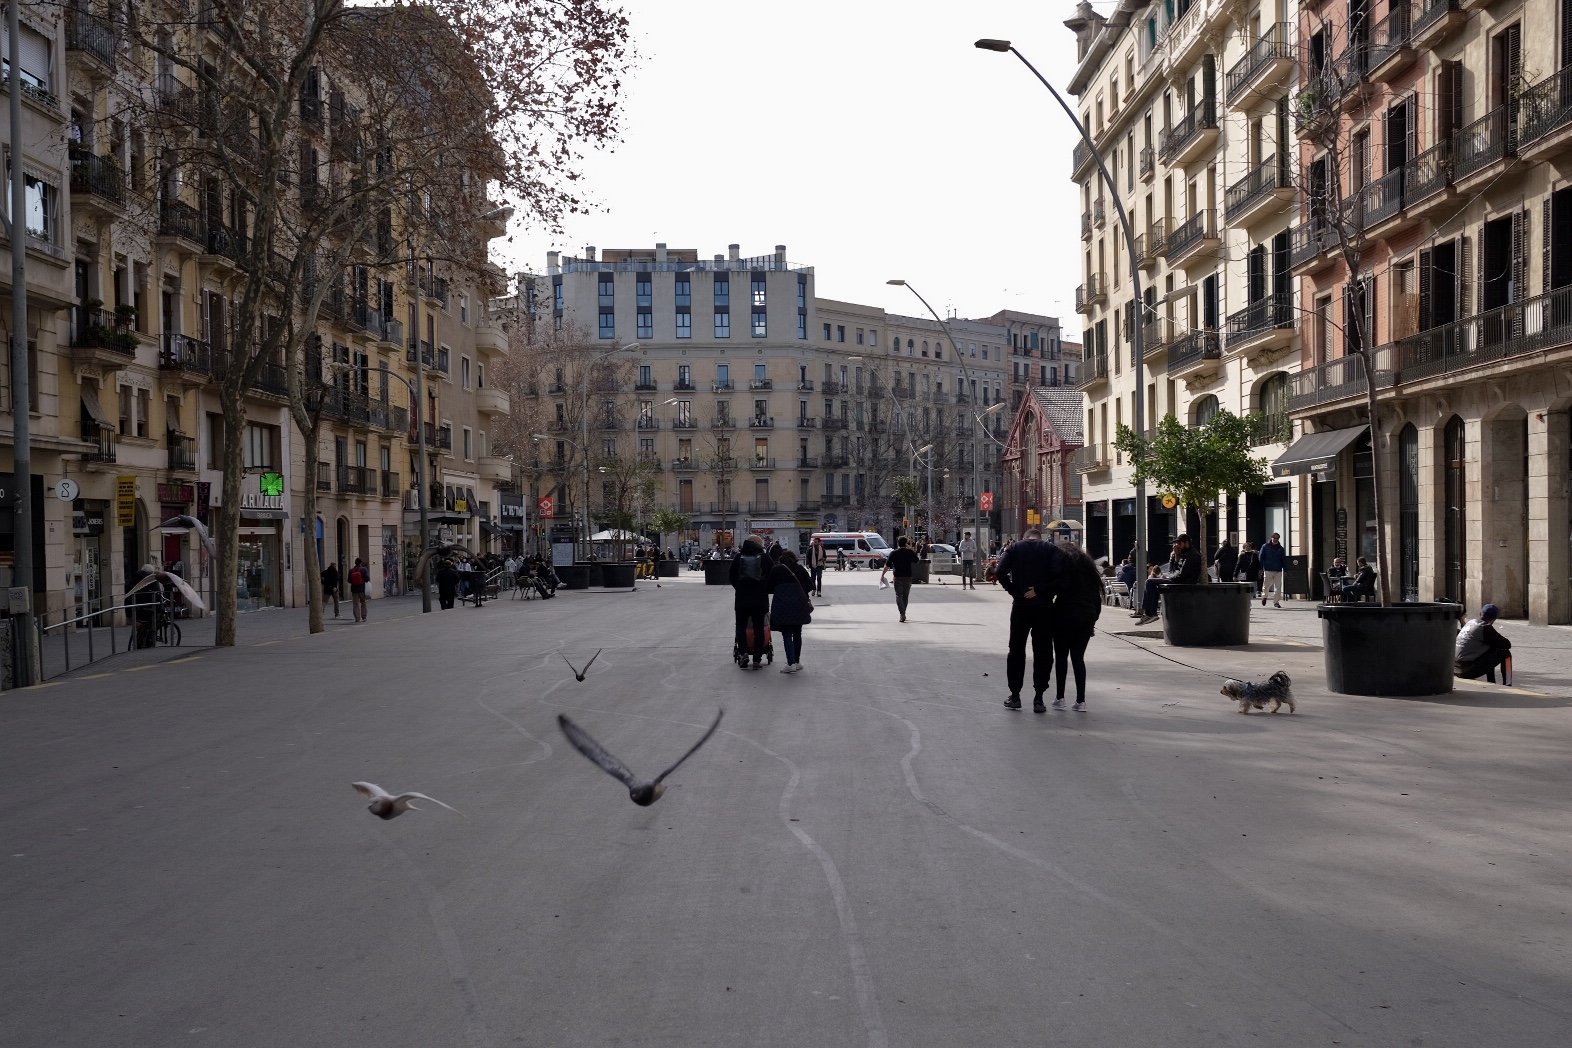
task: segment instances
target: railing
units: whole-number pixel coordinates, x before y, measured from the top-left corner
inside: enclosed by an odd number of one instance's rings
[[[1174,230],[1167,240],[1167,255],[1172,260],[1212,237],[1212,210],[1205,209],[1188,219]]]
[[[1169,344],[1172,326],[1170,321],[1165,318],[1159,317],[1146,321],[1142,326],[1143,357],[1149,357],[1155,353],[1165,350]]]
[[[1077,385],[1083,389],[1096,383],[1107,379],[1109,372],[1109,363],[1106,355],[1099,354],[1083,361],[1081,371]]]
[[[178,120],[195,123],[197,112],[195,91],[190,87],[184,84],[171,72],[157,74],[155,81],[156,104],[161,111]]]
[[[1374,70],[1408,45],[1412,20],[1412,3],[1408,0],[1389,0],[1389,13],[1370,27],[1367,68]]]
[[[332,467],[330,463],[318,461],[315,482],[316,490],[320,493],[332,493]]]
[[[749,510],[750,514],[773,514],[778,512],[778,503],[771,501],[749,501]]]
[[[1072,150],[1072,178],[1082,170],[1084,166],[1092,162],[1092,150],[1083,140],[1075,143]]]
[[[1397,214],[1402,209],[1405,178],[1405,169],[1401,166],[1366,184],[1361,190],[1358,197],[1359,203],[1360,228],[1367,231]]]
[[[1418,35],[1438,21],[1457,10],[1457,0],[1421,0],[1421,6],[1412,23],[1411,35]]]
[[[382,469],[379,473],[380,487],[380,496],[384,498],[402,498],[401,475],[396,472]]]
[[[816,513],[820,511],[822,504],[818,501],[799,500],[796,504],[796,513]]]
[[[736,422],[734,418],[728,415],[711,416],[710,425],[710,429],[728,429],[735,428]]]
[[[124,175],[114,158],[97,156],[84,146],[72,143],[69,149],[71,169],[70,192],[97,196],[117,204],[123,204],[125,200]]]
[[[636,428],[640,430],[655,430],[660,428],[660,420],[654,417],[640,414],[636,420]]]
[[[1104,226],[1106,219],[1106,205],[1104,199],[1100,197],[1094,201],[1092,211],[1093,222],[1096,227],[1100,228]]]
[[[818,421],[816,417],[805,417],[799,417],[796,421],[796,428],[801,429],[812,429],[817,427]]]
[[[283,365],[272,363],[263,363],[250,387],[253,392],[276,396],[286,396],[288,392],[288,379],[287,372]]]
[[[431,343],[424,340],[417,342],[411,342],[406,349],[406,360],[410,363],[417,363],[426,368],[434,370],[437,366],[436,355]],[[562,390],[554,389],[550,392],[559,392]]]
[[[1413,382],[1527,354],[1564,346],[1572,341],[1572,285],[1423,332],[1381,348],[1393,351],[1392,365],[1400,382]]]
[[[658,384],[653,380],[641,380],[636,381],[634,385],[635,392],[653,392],[658,391]]]
[[[756,470],[774,470],[776,462],[774,457],[766,456],[755,456],[749,463],[750,468]]]
[[[1364,393],[1366,388],[1364,363],[1361,357],[1354,355],[1339,358],[1306,370],[1302,370],[1290,376],[1288,407],[1291,412],[1340,400]]]
[[[1169,350],[1168,369],[1170,374],[1206,361],[1213,361],[1221,359],[1221,343],[1217,330],[1194,330],[1174,341]]]
[[[773,417],[755,416],[749,420],[749,428],[754,429],[773,429],[775,424]]]
[[[194,437],[171,431],[167,435],[168,467],[171,471],[193,472],[197,471],[197,450],[196,441]]]
[[[1179,123],[1164,131],[1160,141],[1160,157],[1166,164],[1204,132],[1217,128],[1215,101],[1204,99],[1192,108]]]
[[[1093,472],[1107,467],[1108,461],[1102,452],[1102,448],[1096,444],[1074,449],[1070,456],[1070,462],[1072,470],[1079,473]]]
[[[1232,223],[1240,214],[1261,199],[1280,189],[1289,188],[1288,180],[1282,166],[1275,155],[1267,158],[1247,173],[1245,177],[1228,188],[1225,194],[1225,217]]]
[[[1447,141],[1442,141],[1409,161],[1405,168],[1405,184],[1403,194],[1406,206],[1411,206],[1445,189],[1452,181],[1451,144]]]
[[[1101,274],[1090,274],[1085,284],[1077,286],[1075,293],[1075,308],[1077,312],[1083,312],[1105,297]]]
[[[338,465],[337,470],[337,492],[343,494],[372,495],[378,494],[378,480],[376,471],[368,467],[349,465]]]
[[[170,200],[164,202],[160,210],[159,234],[167,236],[176,236],[206,249],[206,239],[203,232],[203,222],[201,214],[196,208],[179,201]]]
[[[1247,343],[1260,336],[1275,330],[1292,328],[1296,320],[1292,293],[1272,294],[1245,307],[1227,318],[1226,341],[1229,346]]]
[[[801,378],[797,380],[797,392],[802,393],[813,393],[813,379],[809,378]]]
[[[1081,240],[1089,240],[1092,233],[1092,216],[1090,210],[1081,212]]]
[[[1454,178],[1461,179],[1505,157],[1511,149],[1507,106],[1500,106],[1458,132],[1454,140]]]
[[[709,512],[713,514],[736,514],[739,510],[739,503],[732,501],[712,501],[709,505]]]
[[[696,386],[692,380],[683,380],[679,379],[673,383],[673,392],[696,392]]]
[[[1251,446],[1256,448],[1269,445],[1288,443],[1292,435],[1292,420],[1288,414],[1274,412],[1258,416],[1254,419],[1250,436]]]
[[[101,424],[92,418],[84,418],[81,423],[81,440],[94,447],[83,455],[85,461],[112,463],[117,461],[117,451],[118,433],[114,428]]]
[[[1291,228],[1290,249],[1290,268],[1296,268],[1317,258],[1337,244],[1337,234],[1330,225],[1323,220],[1313,219]]]
[[[207,226],[204,239],[207,253],[227,258],[237,263],[244,260],[246,253],[246,240],[243,234],[218,223],[212,223]]]
[[[1291,43],[1296,33],[1296,27],[1290,23],[1278,23],[1269,28],[1229,70],[1226,77],[1225,99],[1232,105],[1254,81],[1258,74],[1272,62],[1281,59],[1292,59],[1295,55],[1295,46]]]
[[[671,469],[676,472],[685,472],[696,471],[699,467],[698,463],[691,457],[680,457],[672,460]]]
[[[1351,94],[1354,88],[1365,81],[1369,65],[1369,56],[1364,43],[1360,41],[1355,41],[1345,48],[1341,54],[1331,63],[1329,83],[1339,101]]]
[[[597,418],[595,424],[595,428],[602,430],[614,431],[622,429],[622,421],[616,414],[608,413],[601,413]]]
[[[755,391],[765,391],[773,389],[773,380],[767,379],[758,379],[756,378],[749,381],[749,389]]]
[[[1149,225],[1146,233],[1147,241],[1147,249],[1153,259],[1160,258],[1166,255],[1168,239],[1168,230],[1167,219],[1158,219]]]
[[[827,431],[840,431],[847,430],[849,425],[848,419],[843,417],[826,417],[823,421],[823,428]]]
[[[1139,156],[1139,177],[1144,179],[1153,174],[1155,167],[1155,151],[1152,146],[1148,145],[1141,149]]]
[[[1533,143],[1572,122],[1572,65],[1564,67],[1524,92],[1519,103],[1522,128],[1520,139],[1521,143]]]
[[[89,309],[78,306],[76,310],[76,329],[72,338],[72,346],[80,348],[108,348],[134,357],[138,344],[136,334],[112,312],[105,309]]]
[[[806,455],[799,455],[796,460],[796,468],[800,470],[809,470],[818,469],[820,464],[819,460],[816,456]]]
[[[734,384],[728,380],[717,380],[711,384],[712,388],[712,392],[728,392],[734,390]]]
[[[118,37],[110,22],[100,17],[82,10],[72,10],[67,24],[66,49],[80,51],[91,56],[112,70],[116,68]]]
[[[844,392],[843,384],[837,381],[826,379],[822,385],[822,391],[825,395],[830,396],[839,395]]]
[[[828,469],[837,469],[844,468],[850,465],[850,459],[849,455],[841,453],[827,453],[823,458],[824,467]]]

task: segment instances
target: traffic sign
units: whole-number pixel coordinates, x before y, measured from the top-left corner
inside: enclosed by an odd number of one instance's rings
[[[981,493],[979,500],[980,509],[984,512],[991,512],[994,507],[994,493],[990,491]]]
[[[543,496],[538,499],[537,506],[538,516],[542,518],[549,518],[555,516],[555,508],[554,501],[551,496]]]

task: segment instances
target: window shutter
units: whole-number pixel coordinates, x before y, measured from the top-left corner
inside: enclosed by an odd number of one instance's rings
[[[1475,312],[1473,297],[1472,278],[1473,259],[1471,238],[1464,236],[1460,239],[1460,248],[1457,255],[1458,260],[1457,311],[1459,317],[1467,317]]]
[[[1443,141],[1451,141],[1461,126],[1461,61],[1442,61],[1437,76],[1437,138]]]
[[[1370,276],[1363,279],[1361,291],[1363,296],[1364,324],[1364,329],[1370,343],[1370,349],[1380,344],[1375,325],[1376,311],[1376,280],[1374,276]]]
[[[1542,203],[1542,269],[1541,294],[1547,293],[1552,290],[1553,275],[1551,266],[1552,256],[1551,231],[1552,221],[1552,199],[1548,194]],[[1572,0],[1567,0],[1567,4],[1572,4]]]
[[[1418,331],[1426,331],[1434,326],[1433,315],[1433,286],[1434,272],[1432,251],[1423,249],[1419,254],[1419,288]]]
[[[1530,213],[1526,208],[1512,214],[1512,262],[1511,277],[1512,285],[1509,289],[1509,302],[1521,302],[1529,297],[1527,287]]]

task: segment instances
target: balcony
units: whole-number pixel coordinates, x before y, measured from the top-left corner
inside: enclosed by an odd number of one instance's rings
[[[1221,344],[1218,332],[1214,330],[1195,330],[1179,338],[1170,346],[1167,371],[1170,378],[1199,379],[1221,370]]]
[[[1341,90],[1329,68],[1311,72],[1294,97],[1295,131],[1301,136],[1309,136],[1317,134],[1325,128],[1337,110],[1341,95]]]
[[[1075,142],[1072,151],[1072,169],[1071,176],[1072,180],[1078,180],[1093,162],[1094,158],[1093,151],[1084,140]]]
[[[1448,191],[1452,182],[1451,142],[1443,141],[1409,161],[1405,168],[1404,205],[1411,217],[1416,219],[1429,210],[1451,199],[1452,195]]]
[[[159,367],[161,372],[187,385],[200,386],[208,380],[212,372],[213,359],[210,345],[206,342],[179,333],[167,333],[163,336],[159,357]]]
[[[848,429],[849,425],[849,420],[845,417],[826,417],[823,421],[823,429],[827,431],[844,431]]]
[[[695,419],[691,415],[687,416],[683,416],[679,415],[672,423],[672,429],[680,431],[691,431],[697,429],[697,424]]]
[[[773,381],[766,378],[762,379],[756,378],[749,381],[749,391],[766,391],[773,390]]]
[[[1248,172],[1243,178],[1228,188],[1225,194],[1225,217],[1229,225],[1247,227],[1252,223],[1281,214],[1295,199],[1297,192],[1290,180],[1286,158],[1281,161],[1275,156],[1270,156]]]
[[[1389,0],[1389,13],[1370,28],[1367,58],[1368,77],[1372,82],[1385,83],[1390,81],[1413,62],[1416,52],[1411,43],[1413,0]]]
[[[655,471],[662,471],[664,468],[660,457],[652,452],[639,452],[637,459],[638,464],[643,468]]]
[[[475,391],[475,401],[476,411],[480,414],[486,416],[506,415],[510,413],[511,405],[510,395],[501,389],[494,387],[481,387]]]
[[[755,416],[749,420],[749,428],[754,430],[769,429],[773,429],[775,425],[773,417],[759,416]]]
[[[617,414],[610,412],[602,412],[594,419],[593,428],[602,431],[620,431],[623,427],[623,423]]]
[[[1090,445],[1073,450],[1070,460],[1072,470],[1079,474],[1087,474],[1103,471],[1110,468],[1110,461],[1106,454],[1105,449],[1096,445]]]
[[[1174,229],[1167,240],[1167,258],[1170,264],[1180,266],[1193,261],[1210,264],[1216,261],[1216,252],[1219,242],[1213,220],[1213,213],[1209,208],[1199,212]]]
[[[1160,141],[1159,157],[1166,165],[1185,165],[1201,157],[1214,147],[1219,136],[1215,102],[1203,99],[1177,124],[1163,132]]]
[[[1295,40],[1298,28],[1291,23],[1278,23],[1269,28],[1229,70],[1226,77],[1225,100],[1229,106],[1245,107],[1250,103],[1267,99],[1271,94],[1271,89],[1287,79],[1297,66]]]
[[[369,467],[353,465],[337,465],[335,491],[339,494],[345,494],[365,496],[377,496],[379,492],[379,478],[376,471]]]
[[[477,461],[477,469],[480,480],[496,483],[508,483],[512,481],[512,463],[510,458],[497,456],[481,456]]]
[[[1419,0],[1410,31],[1410,43],[1417,51],[1427,52],[1433,49],[1467,21],[1467,15],[1459,9],[1457,0]]]
[[[192,255],[206,252],[207,246],[201,214],[193,207],[177,200],[166,200],[161,207],[158,231],[159,239],[168,239],[175,248],[185,250]]]
[[[105,72],[115,72],[117,62],[118,36],[112,24],[103,18],[83,10],[73,9],[69,14],[66,36],[66,48],[68,52],[78,52],[99,64]]]
[[[891,395],[897,400],[911,400],[915,395],[915,391],[910,387],[900,382],[894,382],[891,387]]]
[[[749,506],[749,511],[751,515],[759,516],[764,515],[773,515],[779,513],[779,504],[773,501],[750,501]]]
[[[1285,412],[1273,412],[1253,417],[1252,431],[1250,435],[1251,448],[1256,448],[1289,443],[1292,439],[1292,418]]]
[[[805,514],[818,514],[821,510],[821,505],[820,501],[799,500],[796,504],[795,512],[800,515]]]
[[[390,499],[397,499],[402,498],[401,478],[399,473],[382,469],[379,473],[379,493],[381,498]]]
[[[673,392],[687,392],[691,393],[696,391],[696,387],[694,383],[691,379],[678,379],[673,385]]]
[[[71,341],[73,362],[109,369],[119,369],[133,363],[140,342],[138,336],[127,323],[108,310],[76,307]]]
[[[282,364],[269,362],[261,365],[248,390],[250,394],[264,396],[270,398],[285,398],[288,394],[288,373]]]
[[[73,209],[99,219],[113,219],[124,214],[126,196],[123,173],[113,158],[97,156],[85,147],[72,143],[69,150],[71,170],[70,179],[71,202]]]
[[[1362,396],[1366,393],[1365,371],[1362,357],[1355,355],[1342,357],[1308,369],[1302,370],[1290,376],[1288,407],[1291,414]]]
[[[1369,54],[1363,41],[1355,41],[1345,48],[1328,69],[1327,85],[1333,91],[1333,99],[1340,109],[1350,106],[1364,97],[1363,87],[1368,77]]]
[[[1095,306],[1106,303],[1107,299],[1105,283],[1101,274],[1092,274],[1087,279],[1086,283],[1077,287],[1075,293],[1075,308],[1078,313],[1090,313]]]
[[[660,429],[660,420],[654,416],[640,414],[636,419],[636,429],[643,431],[651,431]]]
[[[1453,141],[1453,176],[1460,191],[1467,191],[1465,183],[1483,181],[1487,175],[1493,175],[1492,166],[1515,152],[1515,127],[1509,124],[1507,106],[1501,106],[1459,131]]]
[[[1374,239],[1396,230],[1402,216],[1403,194],[1406,183],[1405,170],[1401,166],[1366,184],[1358,195],[1358,211],[1360,228],[1367,237]]]
[[[672,460],[671,469],[674,472],[697,472],[700,467],[696,460],[690,457],[679,457]]]
[[[317,474],[315,482],[316,490],[320,493],[331,493],[333,485],[333,475],[331,463],[319,461],[317,465]]]
[[[1096,355],[1083,361],[1077,384],[1077,389],[1082,392],[1089,392],[1100,386],[1107,384],[1109,379],[1109,363],[1106,355]]]
[[[840,395],[848,391],[841,382],[833,380],[827,379],[822,383],[822,392],[827,396],[831,396]]]
[[[1143,360],[1150,361],[1156,356],[1166,351],[1171,343],[1173,326],[1172,321],[1166,318],[1159,317],[1146,321],[1142,326],[1142,352]]]
[[[1391,365],[1404,384],[1445,376],[1527,355],[1565,349],[1572,341],[1572,285],[1523,301],[1440,326],[1380,348],[1392,351]]]
[[[1525,158],[1543,159],[1572,142],[1572,66],[1566,66],[1528,89],[1520,98],[1521,131],[1519,141],[1519,155]]]
[[[716,430],[728,430],[736,428],[736,420],[732,417],[728,415],[717,415],[710,418],[709,428]]]
[[[1092,215],[1093,223],[1096,228],[1100,229],[1105,226],[1107,214],[1105,202],[1103,198],[1099,197],[1093,202]]]
[[[844,507],[850,505],[850,496],[847,494],[838,494],[827,492],[823,495],[823,504],[827,507]]]
[[[795,389],[800,392],[813,392],[815,388],[815,384],[813,380],[805,378],[801,378],[796,382]]]
[[[416,445],[423,434],[427,453],[440,451],[451,452],[452,448],[452,430],[448,427],[437,428],[433,423],[427,422],[419,426],[411,425],[408,434],[408,440],[411,445]]]
[[[1297,273],[1313,271],[1338,247],[1338,235],[1329,222],[1322,218],[1314,218],[1291,229],[1290,256],[1290,269]]]
[[[815,470],[819,468],[820,464],[818,457],[807,455],[799,455],[796,460],[795,467],[800,470]]]
[[[1092,234],[1092,216],[1090,210],[1081,212],[1081,239],[1084,241],[1090,241]]]
[[[1230,354],[1238,353],[1249,359],[1262,356],[1286,346],[1293,341],[1297,317],[1292,293],[1286,292],[1280,295],[1272,295],[1252,303],[1227,317],[1225,346]]]
[[[155,80],[155,105],[157,113],[164,121],[174,125],[194,125],[198,118],[198,108],[194,89],[182,83],[172,72],[158,73]]]
[[[732,501],[713,501],[709,503],[709,513],[717,515],[736,515],[739,511],[739,503]]]
[[[817,427],[818,421],[816,417],[801,416],[796,421],[796,428],[803,430],[813,429]]]
[[[367,419],[372,429],[394,433],[407,431],[409,427],[408,408],[402,405],[394,405],[382,399],[368,398],[367,405]]]
[[[1155,167],[1155,151],[1152,146],[1148,145],[1141,149],[1139,156],[1139,178],[1144,182],[1149,182],[1154,175]]]
[[[117,461],[118,434],[115,429],[90,418],[83,418],[81,424],[81,440],[92,447],[81,455],[84,463],[99,463],[112,464]]]
[[[658,384],[652,379],[647,380],[640,379],[634,382],[634,392],[658,392]]]
[[[439,374],[445,374],[446,369],[440,366],[435,351],[430,342],[423,340],[412,342],[406,347],[406,362],[413,364],[418,364],[430,373]]]
[[[247,250],[246,238],[242,233],[216,222],[208,222],[206,226],[204,240],[205,254],[226,260],[238,266],[244,262]]]
[[[776,461],[774,457],[768,456],[754,456],[749,462],[749,468],[752,470],[763,471],[774,470],[776,467]]]
[[[172,472],[197,472],[197,455],[196,438],[171,430],[167,436],[167,468]]]
[[[717,393],[734,391],[734,384],[729,380],[718,380],[711,383],[711,391]]]
[[[850,456],[844,453],[826,453],[822,460],[825,469],[842,469],[850,466]]]

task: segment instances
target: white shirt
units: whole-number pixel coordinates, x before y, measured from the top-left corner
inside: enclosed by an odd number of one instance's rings
[[[958,550],[961,560],[966,561],[975,560],[977,552],[977,545],[974,540],[964,537],[958,546]]]

